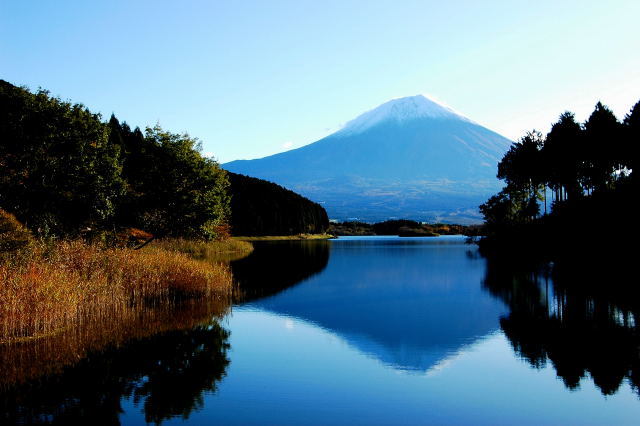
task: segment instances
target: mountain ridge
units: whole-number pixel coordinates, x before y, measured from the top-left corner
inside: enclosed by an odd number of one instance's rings
[[[291,189],[323,205],[333,220],[355,219],[373,221],[391,218],[408,218],[427,221],[440,220],[464,223],[477,223],[480,219],[477,206],[501,187],[495,176],[497,163],[510,144],[509,140],[442,105],[419,95],[389,101],[351,120],[340,130],[311,144],[292,150],[253,160],[238,160],[222,165],[227,170],[272,181]]]

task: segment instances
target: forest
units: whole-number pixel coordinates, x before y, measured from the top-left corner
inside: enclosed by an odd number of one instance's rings
[[[243,234],[260,233],[284,234],[323,231],[328,221],[324,208],[274,184],[254,179],[229,176],[216,161],[201,154],[201,142],[189,135],[169,132],[158,126],[133,129],[113,115],[107,122],[84,106],[53,97],[45,90],[31,91],[0,80],[0,301],[0,343],[50,336],[62,330],[74,330],[91,320],[102,325],[112,321],[118,328],[150,306],[174,310],[177,305],[193,299],[229,306],[233,286],[231,271],[223,259],[242,257],[254,249],[250,243],[230,238],[234,226]]]
[[[235,235],[250,236],[281,235],[310,234],[322,234],[328,229],[329,221],[325,209],[320,205],[296,193],[271,182],[243,175],[228,172],[229,179],[231,184],[231,227]]]
[[[227,175],[216,162],[200,155],[198,141],[188,136],[166,132],[158,126],[146,128],[144,133],[138,128],[132,129],[112,115],[108,123],[82,105],[63,101],[42,90],[33,93],[1,80],[0,94],[0,208],[14,215],[39,237],[78,237],[84,232],[109,231],[122,227],[133,226],[154,234],[200,238],[215,238],[228,219],[230,205]]]
[[[0,80],[0,208],[13,215],[37,236],[45,238],[98,236],[104,239],[124,228],[137,228],[158,237],[176,237],[206,240],[225,238],[232,232],[237,235],[291,234],[305,232],[323,232],[327,225],[326,213],[322,207],[276,185],[256,179],[235,176],[231,179],[215,160],[201,155],[201,142],[189,135],[168,132],[159,126],[133,129],[113,115],[106,121],[80,104],[74,104],[51,96],[45,89],[34,92]]]
[[[485,237],[479,243],[484,252],[508,251],[515,247],[524,251],[551,258],[562,255],[574,255],[588,247],[594,251],[611,251],[611,245],[620,248],[633,240],[632,236],[637,234],[635,206],[638,196],[638,173],[636,169],[640,139],[640,102],[635,104],[621,123],[610,109],[598,102],[594,110],[584,123],[578,123],[573,113],[564,111],[546,136],[536,131],[529,132],[510,148],[499,163],[497,177],[505,182],[505,188],[479,207],[485,219]]]
[[[452,224],[444,224],[440,223],[432,224],[426,224],[412,220],[402,219],[393,219],[372,224],[358,221],[335,222],[330,224],[329,233],[338,236],[363,236],[386,235],[394,235],[406,237],[432,237],[442,235],[459,235],[476,236],[480,231],[480,225],[475,225],[467,226]]]

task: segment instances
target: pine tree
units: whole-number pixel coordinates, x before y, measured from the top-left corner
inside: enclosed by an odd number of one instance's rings
[[[629,113],[625,117],[624,122],[625,128],[624,149],[623,147],[624,159],[623,166],[631,170],[632,170],[631,176],[635,182],[639,173],[636,168],[640,167],[638,161],[638,156],[640,149],[640,100],[634,106]]]
[[[582,189],[579,182],[579,172],[582,162],[582,128],[575,120],[574,114],[570,112],[563,112],[546,137],[542,151],[543,169],[548,185],[556,194],[556,199],[561,200],[578,196],[582,194]]]
[[[585,123],[584,128],[586,155],[585,170],[583,174],[588,185],[595,189],[604,189],[610,186],[615,179],[614,175],[614,171],[619,168],[621,162],[622,128],[612,111],[605,106],[600,102],[598,102],[594,111]]]

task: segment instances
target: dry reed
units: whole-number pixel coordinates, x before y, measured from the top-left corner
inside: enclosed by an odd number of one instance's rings
[[[20,264],[0,264],[0,342],[18,341],[51,335],[66,328],[78,326],[87,321],[120,316],[135,306],[193,297],[228,299],[231,293],[232,279],[228,265],[200,261],[178,252],[159,249],[137,251],[119,248],[102,249],[79,242],[61,242],[46,254],[34,255],[32,259]]]
[[[180,238],[166,239],[156,240],[150,244],[150,248],[159,248],[163,250],[184,253],[196,258],[216,262],[226,262],[246,256],[253,251],[253,247],[251,243],[230,238],[225,240],[205,242],[205,241],[192,240]]]

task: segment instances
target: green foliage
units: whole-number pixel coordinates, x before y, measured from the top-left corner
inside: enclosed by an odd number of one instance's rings
[[[497,194],[490,197],[488,201],[478,207],[483,215],[485,222],[487,226],[497,226],[500,224],[513,221],[514,213],[515,208],[512,201],[507,192],[503,190]]]
[[[498,165],[498,172],[497,177],[506,181],[506,183],[514,188],[521,189],[525,189],[533,193],[540,184],[543,178],[541,174],[541,160],[540,149],[543,144],[542,134],[535,131],[527,133],[520,141],[512,145]]]
[[[201,155],[199,141],[188,136],[166,132],[158,126],[146,129],[144,136],[139,129],[132,130],[112,116],[108,123],[102,122],[99,114],[94,114],[81,105],[62,101],[41,90],[34,94],[0,79],[0,206],[15,215],[40,236],[72,236],[88,230],[92,233],[132,226],[161,235],[209,239],[220,238],[230,215],[229,182],[225,172],[216,162]]]
[[[92,113],[82,105],[69,103],[50,97],[46,91],[41,90],[34,94],[0,80],[0,205],[14,214],[39,234],[63,234],[77,232],[80,227],[106,227],[113,219],[118,201],[125,191],[119,161],[120,153],[118,147],[109,144],[109,134],[107,126],[100,121],[100,116]]]
[[[537,192],[534,197],[528,190],[507,185],[502,191],[492,197],[485,203],[480,206],[480,210],[484,217],[486,226],[490,232],[502,227],[504,224],[515,225],[533,221],[539,214],[539,210]]]
[[[488,226],[494,226],[502,222],[521,222],[535,219],[539,213],[538,202],[542,197],[541,192],[545,185],[544,164],[541,148],[544,142],[541,133],[534,131],[528,133],[518,142],[512,145],[498,165],[498,172],[497,177],[506,181],[507,185],[498,195],[492,197],[484,204],[479,207],[484,216]]]
[[[225,172],[216,162],[201,155],[198,141],[185,134],[181,135],[164,131],[158,126],[146,129],[144,138],[122,126],[117,132],[127,144],[124,148],[132,155],[129,161],[125,160],[124,171],[131,188],[131,195],[123,205],[122,217],[140,228],[165,236],[180,236],[196,238],[212,239],[216,237],[216,228],[226,222],[229,216],[229,183]]]

